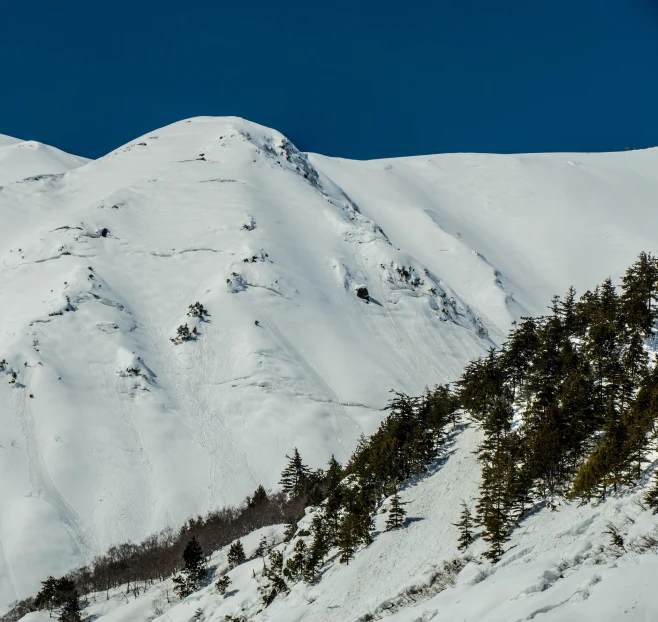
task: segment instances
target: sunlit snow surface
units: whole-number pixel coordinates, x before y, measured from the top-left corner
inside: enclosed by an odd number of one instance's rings
[[[136,540],[167,525],[176,527],[189,516],[241,500],[259,484],[273,487],[293,445],[313,467],[323,466],[332,453],[344,462],[360,434],[375,430],[391,388],[418,394],[426,386],[455,379],[467,361],[502,342],[512,320],[527,313],[541,313],[552,297],[572,284],[582,288],[620,274],[641,250],[657,250],[658,150],[614,154],[448,155],[363,162],[302,155],[276,131],[234,118],[197,118],[154,131],[92,163],[60,153],[49,170],[40,162],[25,175],[25,160],[2,160],[11,140],[0,141],[0,355],[7,362],[0,378],[0,539],[0,603],[33,593],[47,574],[61,574],[121,540]],[[424,570],[420,562],[407,568],[369,595],[374,605]],[[186,322],[199,333],[194,341],[173,344],[177,326]],[[187,316],[188,305],[200,300],[211,315],[203,322]],[[471,456],[461,467],[472,488],[477,484],[477,467]],[[445,502],[456,512],[460,497],[475,494],[457,485]],[[357,286],[368,287],[370,303],[355,297]],[[413,528],[436,521],[425,515]]]

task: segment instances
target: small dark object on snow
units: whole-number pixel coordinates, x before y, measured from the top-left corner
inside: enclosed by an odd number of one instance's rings
[[[103,228],[102,230],[101,228],[100,235],[103,237],[107,237],[109,231],[107,228]]]
[[[369,302],[370,299],[368,289],[364,286],[360,286],[356,288],[356,296],[361,299],[367,301],[365,302]]]
[[[260,325],[258,320],[255,320],[254,324],[256,325],[254,326],[258,326]]]

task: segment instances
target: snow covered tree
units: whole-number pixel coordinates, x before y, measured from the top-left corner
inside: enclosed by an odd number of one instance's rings
[[[176,337],[170,339],[174,343],[180,343],[184,341],[188,341],[192,339],[193,334],[190,330],[187,324],[182,324],[177,328],[177,332]],[[196,327],[194,330],[194,334],[196,334]]]
[[[207,311],[200,302],[196,302],[189,306],[188,316],[195,317],[202,319],[208,315]]]
[[[458,527],[460,532],[460,536],[458,540],[458,550],[466,550],[474,540],[474,537],[472,531],[473,523],[470,510],[467,504],[463,500],[461,503],[462,509],[459,522],[454,524],[454,526]]]
[[[306,487],[311,474],[310,470],[303,462],[297,448],[294,448],[293,457],[286,455],[288,459],[288,465],[283,471],[281,475],[280,483],[283,489],[289,496],[294,497],[302,495],[306,491]]]
[[[393,495],[391,498],[390,508],[386,522],[386,531],[390,531],[401,527],[403,523],[406,512],[403,506],[408,503],[401,501],[396,487]]]
[[[230,546],[227,556],[227,559],[230,569],[232,569],[246,561],[246,557],[243,546],[239,539]]]
[[[228,575],[224,575],[224,576],[217,580],[215,584],[216,589],[220,595],[224,596],[226,593],[231,583],[231,579]]]

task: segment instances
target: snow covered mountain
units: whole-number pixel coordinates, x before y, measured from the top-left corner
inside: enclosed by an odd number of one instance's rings
[[[159,129],[89,164],[50,148],[15,153],[23,143],[0,144],[0,254],[3,263],[0,272],[0,458],[3,475],[0,485],[0,604],[34,593],[44,575],[59,575],[119,541],[136,540],[168,524],[175,527],[190,516],[240,500],[258,485],[275,486],[286,455],[296,445],[312,467],[324,465],[331,454],[344,461],[361,435],[377,428],[390,388],[417,394],[426,386],[455,379],[467,362],[503,340],[512,320],[526,313],[541,313],[553,295],[573,284],[582,289],[623,271],[641,250],[654,251],[658,234],[654,200],[658,194],[658,150],[614,154],[448,155],[359,162],[303,154],[278,132],[235,118],[196,118]],[[210,314],[206,317],[188,316],[189,305],[199,301]],[[176,344],[177,327],[186,324],[195,335]],[[367,288],[367,299],[356,296],[358,288]]]
[[[0,134],[0,187],[30,177],[42,175],[54,175],[61,174],[87,163],[87,159],[65,153],[53,147],[34,141],[24,141]]]

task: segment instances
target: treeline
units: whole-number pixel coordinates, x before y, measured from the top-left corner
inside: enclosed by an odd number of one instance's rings
[[[645,345],[653,338],[658,312],[658,259],[643,252],[623,277],[619,291],[610,279],[578,298],[572,287],[564,298],[554,297],[548,316],[524,319],[512,330],[504,347],[469,365],[458,383],[458,398],[463,409],[480,423],[485,435],[478,454],[483,470],[476,517],[484,528],[483,538],[489,543],[488,558],[498,560],[512,528],[532,504],[542,499],[554,504],[558,497],[581,500],[601,499],[621,485],[633,485],[640,478],[647,454],[655,448],[655,428],[658,415],[658,370]]]
[[[341,563],[349,564],[359,546],[371,544],[374,530],[373,518],[386,498],[391,497],[386,530],[397,529],[404,524],[405,511],[397,493],[399,485],[413,476],[425,472],[440,454],[448,431],[457,424],[459,404],[447,386],[440,386],[418,398],[396,393],[388,406],[388,414],[375,433],[369,437],[361,437],[353,454],[344,468],[332,457],[325,471],[312,472],[305,466],[296,449],[281,477],[281,485],[290,494],[306,493],[309,505],[317,506],[309,533],[298,534],[308,537],[308,545],[305,539],[298,539],[292,556],[278,574],[271,569],[279,589],[284,589],[286,580],[313,582],[317,580],[326,557],[332,549],[338,549]],[[289,541],[295,535],[296,525],[290,523],[286,536]]]
[[[43,583],[42,589],[37,596],[14,603],[7,614],[1,618],[2,622],[15,622],[28,613],[39,609],[57,613],[58,619],[74,622],[80,619],[80,613],[73,603],[86,598],[89,594],[107,592],[111,589],[124,586],[127,595],[137,596],[150,585],[163,580],[179,572],[186,564],[183,554],[190,540],[194,538],[206,552],[212,552],[255,530],[266,526],[290,522],[299,518],[305,504],[304,497],[289,497],[285,492],[269,493],[260,485],[252,496],[248,497],[243,505],[214,511],[205,516],[190,520],[178,530],[166,529],[147,538],[138,544],[126,543],[110,548],[106,554],[97,557],[87,566],[78,569],[59,579],[49,577]]]

